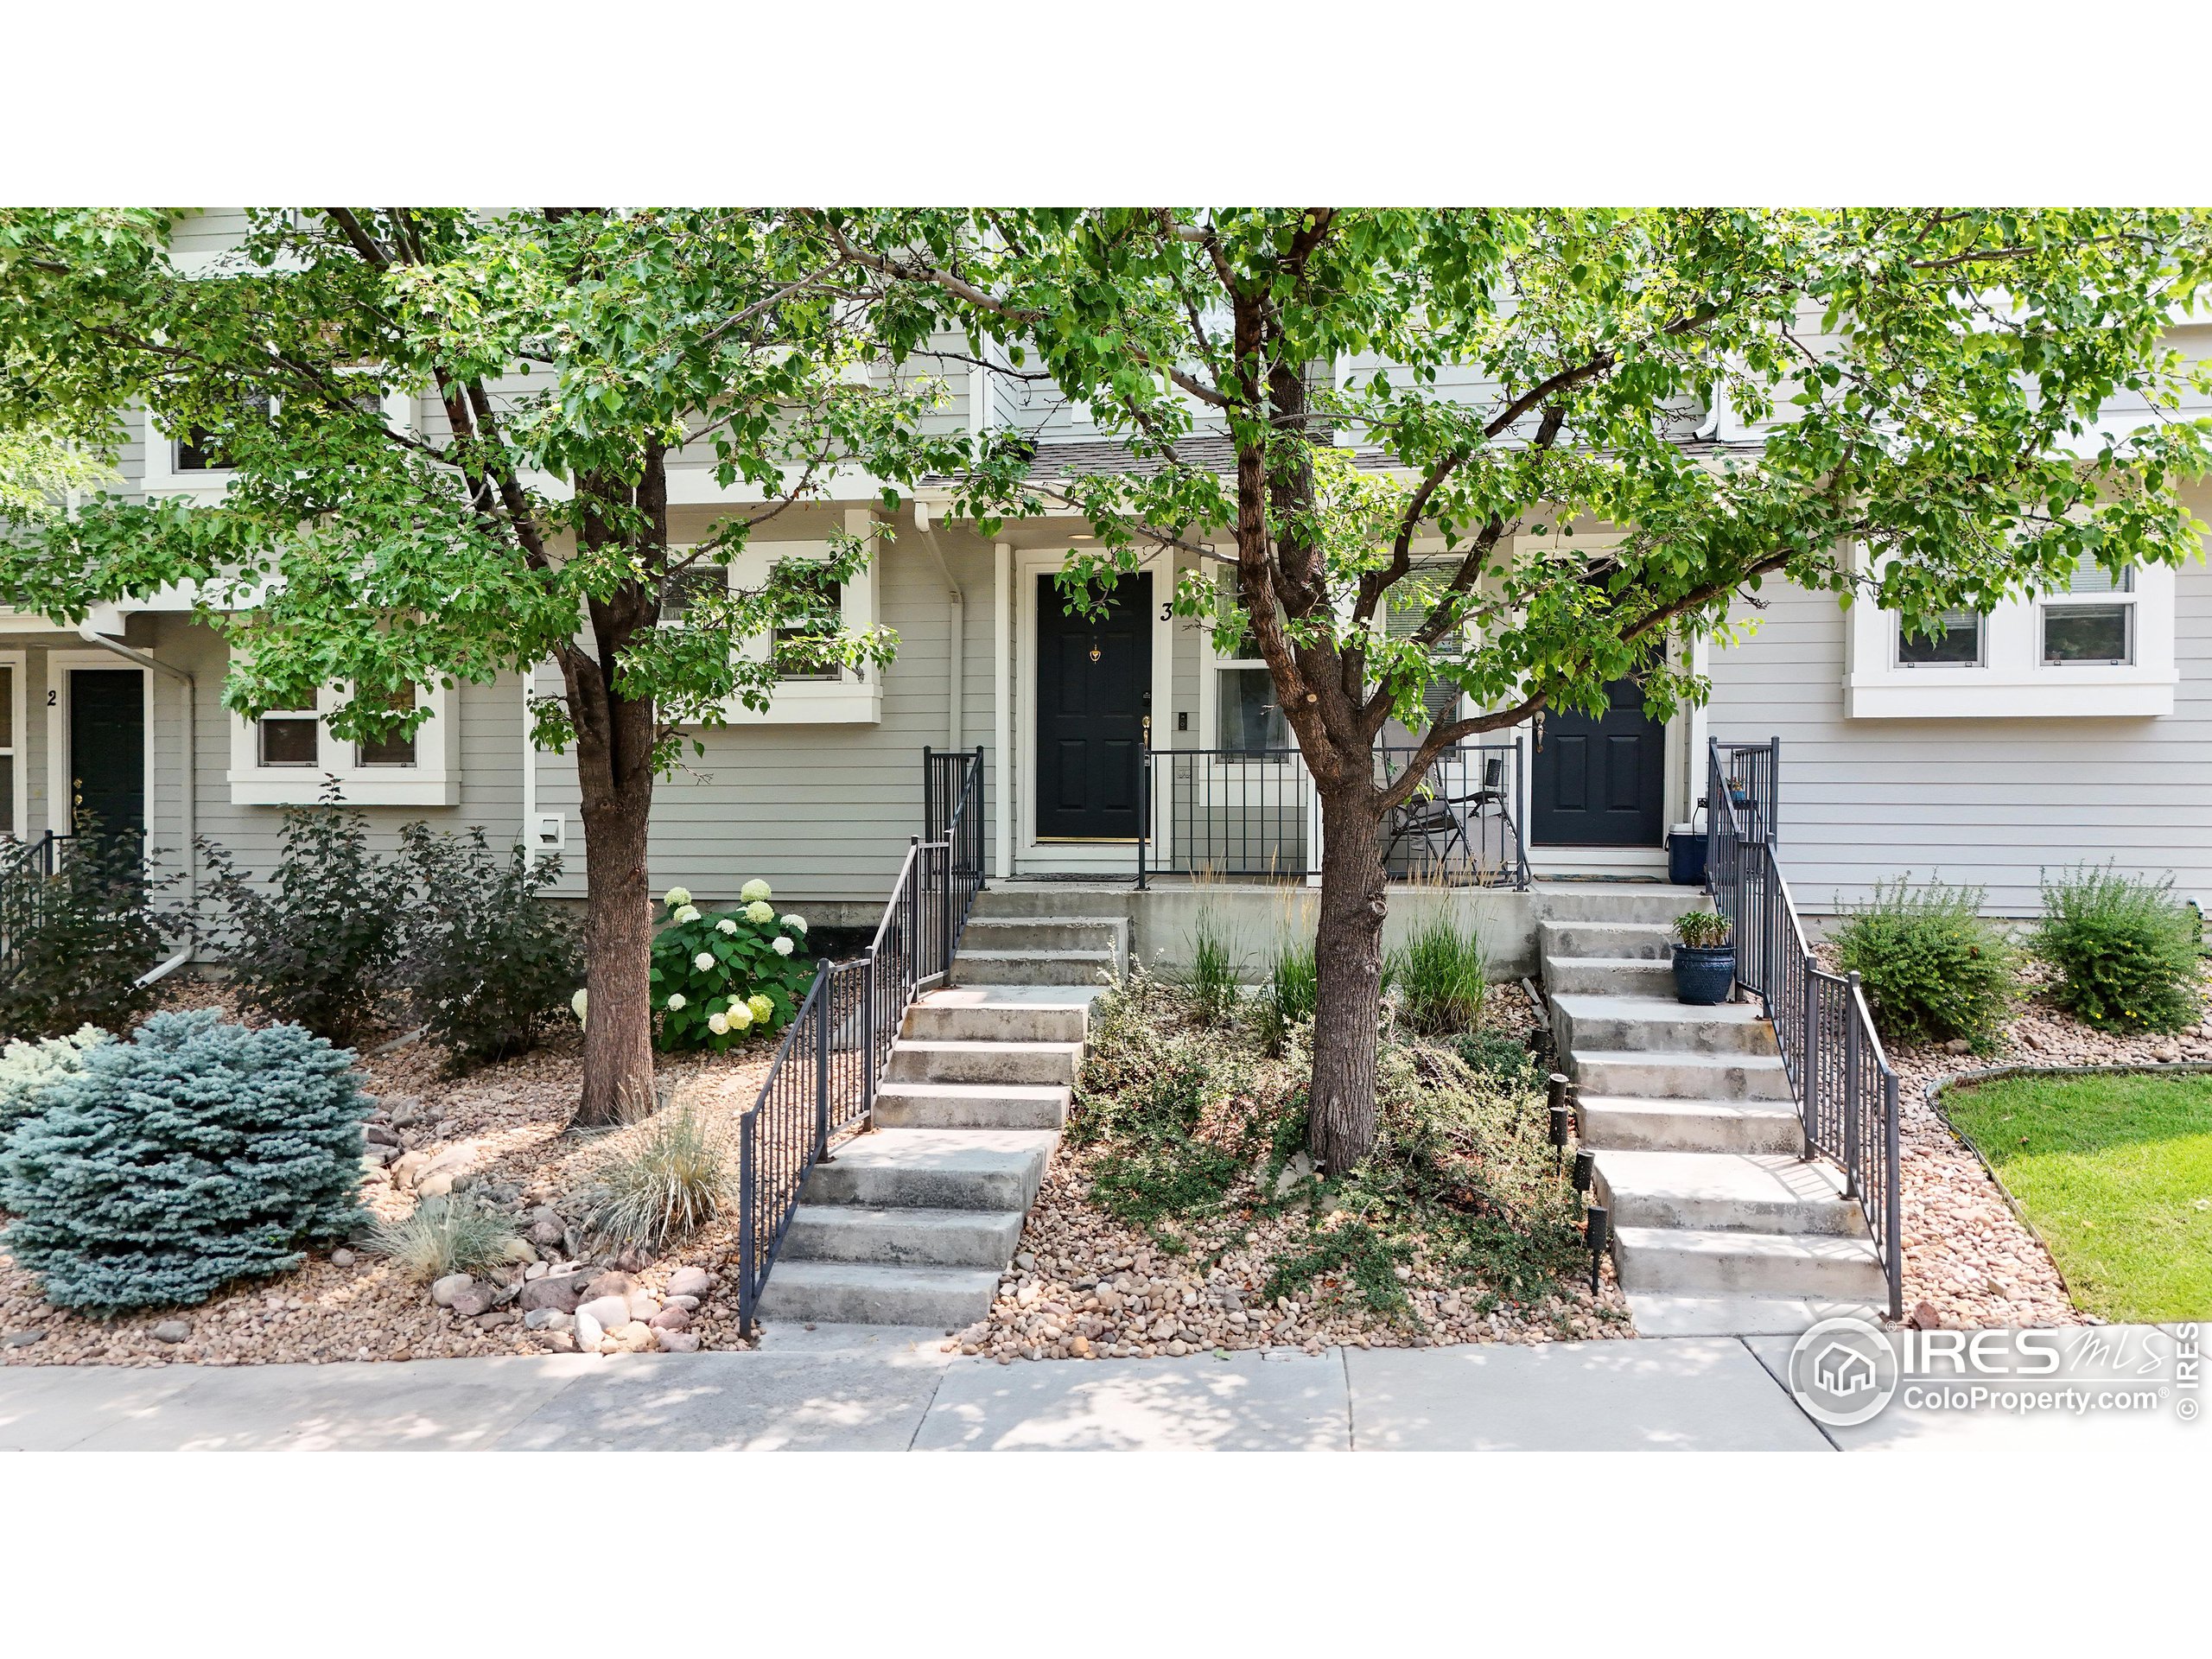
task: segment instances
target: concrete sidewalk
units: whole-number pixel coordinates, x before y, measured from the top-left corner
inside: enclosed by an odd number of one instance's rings
[[[1664,1338],[1411,1350],[1242,1352],[1174,1359],[998,1363],[943,1354],[939,1332],[825,1328],[772,1332],[760,1351],[702,1355],[562,1356],[312,1366],[0,1369],[0,1448],[26,1450],[1678,1450],[1778,1451],[1959,1446],[2212,1447],[2212,1432],[2173,1414],[2024,1420],[1960,1414],[1916,1417],[1897,1409],[1859,1430],[1825,1432],[1802,1412],[1777,1377],[1789,1344],[1760,1338]]]

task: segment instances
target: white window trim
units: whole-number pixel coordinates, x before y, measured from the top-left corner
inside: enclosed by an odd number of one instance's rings
[[[416,762],[408,766],[359,765],[353,742],[335,737],[324,724],[318,727],[318,763],[314,766],[263,766],[259,762],[258,723],[230,710],[231,762],[226,776],[232,804],[248,805],[317,804],[329,778],[337,777],[346,806],[448,806],[459,804],[458,721],[453,714],[456,693],[443,686],[432,686],[419,693],[431,711],[415,733]],[[327,688],[319,694],[315,715],[325,718],[346,700],[343,688]],[[274,715],[308,714],[302,711],[270,711]]]
[[[143,465],[140,486],[143,493],[176,493],[217,499],[227,493],[234,468],[180,470],[175,466],[175,434],[168,431],[150,409],[145,411]],[[391,392],[380,400],[385,423],[392,430],[410,434],[415,429],[414,399],[404,392]],[[272,412],[283,400],[271,397]]]
[[[2049,671],[2073,675],[2083,670],[2133,666],[2140,653],[2142,573],[2137,570],[2128,588],[2097,593],[2054,593],[2039,595],[2037,607],[2035,649],[2037,663]],[[2045,632],[2050,612],[2088,607],[2107,608],[2116,606],[2126,607],[2125,630],[2129,649],[2127,658],[2120,662],[2090,662],[2050,663],[2046,659]]]
[[[2134,662],[2126,664],[2045,664],[2042,660],[2042,596],[2001,601],[1984,619],[1982,659],[1977,666],[1901,665],[1897,662],[1897,618],[1862,598],[1848,609],[1844,687],[1847,717],[1856,719],[2158,717],[2173,713],[2177,676],[2175,654],[2175,571],[2168,565],[2144,565],[2134,572]],[[1854,567],[1863,569],[1863,554],[1854,554]]]
[[[766,710],[754,710],[734,696],[724,703],[723,716],[731,726],[785,724],[880,724],[884,670],[871,664],[860,669],[848,669],[836,680],[779,680]],[[772,563],[794,557],[828,561],[833,550],[828,541],[754,541],[728,563],[732,587],[750,589],[766,582]],[[880,545],[864,566],[844,580],[841,588],[841,617],[845,630],[856,632],[878,625],[878,563],[886,553]],[[845,512],[845,529],[849,535],[866,537],[874,530],[873,510],[859,509]],[[740,653],[755,661],[766,659],[773,643],[764,637],[740,642]],[[671,547],[672,556],[686,550]]]
[[[113,653],[92,650],[46,652],[47,829],[63,836],[74,833],[73,794],[69,771],[70,751],[68,673],[77,670],[130,671],[135,665]],[[137,666],[142,681],[142,707],[144,728],[143,798],[149,835],[153,834],[156,811],[155,781],[156,758],[155,679],[150,670]]]
[[[13,734],[11,747],[3,752],[12,753],[15,760],[11,807],[14,839],[28,840],[28,747],[26,733],[28,652],[22,650],[0,651],[0,667],[13,668],[9,730]]]

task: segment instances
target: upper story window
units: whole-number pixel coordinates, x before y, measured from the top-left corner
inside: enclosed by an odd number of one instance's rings
[[[728,591],[731,582],[728,565],[696,563],[672,573],[664,588],[661,610],[662,623],[680,623],[691,607],[705,595]]]
[[[2064,592],[2045,594],[2040,601],[2041,658],[2048,665],[2076,664],[2116,665],[2133,663],[2135,648],[2136,570],[2124,568],[2117,578],[2100,566],[2084,565],[2075,570]]]
[[[400,714],[427,707],[429,715],[410,733],[392,729],[372,741],[342,741],[329,730],[328,719],[348,698],[346,688],[325,688],[313,708],[273,711],[251,722],[232,715],[232,763],[227,775],[232,803],[242,804],[311,804],[321,800],[327,779],[336,778],[345,803],[355,805],[435,805],[457,804],[459,779],[451,691],[436,686],[410,689],[392,705]]]
[[[822,567],[803,561],[788,561],[782,569],[785,576],[795,579],[806,594],[809,613],[805,620],[775,629],[774,657],[779,678],[787,682],[838,682],[843,676],[838,664],[811,660],[805,642],[834,634],[842,626],[843,584],[819,572]]]
[[[170,439],[172,469],[178,474],[233,471],[235,463],[224,458],[219,444],[206,428],[190,427],[184,436]],[[265,394],[249,398],[245,407],[263,420],[268,419],[273,410],[272,399]]]
[[[1918,632],[1907,628],[1898,619],[1896,660],[1900,668],[1978,666],[1984,661],[1984,616],[1968,609],[1946,612],[1928,632]]]

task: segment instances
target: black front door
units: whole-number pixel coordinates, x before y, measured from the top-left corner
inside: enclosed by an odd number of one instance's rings
[[[1602,718],[1560,709],[1546,713],[1533,772],[1532,840],[1539,845],[1649,847],[1662,844],[1665,726],[1644,715],[1643,690],[1633,681],[1621,680],[1608,685],[1609,708]]]
[[[1092,617],[1070,612],[1051,575],[1039,576],[1038,597],[1036,836],[1040,840],[1135,840],[1139,833],[1140,777],[1151,678],[1151,577],[1124,575],[1107,596],[1103,613]]]
[[[145,828],[143,675],[136,668],[125,670],[75,670],[68,672],[69,736],[73,819],[92,818],[104,833],[143,833]]]

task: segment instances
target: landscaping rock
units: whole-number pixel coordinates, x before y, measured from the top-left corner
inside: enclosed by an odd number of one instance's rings
[[[349,1249],[340,1248],[332,1253],[330,1259],[332,1266],[342,1268],[349,1268],[355,1265],[357,1258],[355,1252]]]
[[[528,1230],[527,1236],[531,1243],[542,1249],[560,1249],[564,1242],[564,1230],[559,1220],[541,1220],[533,1221]]]
[[[602,1295],[594,1297],[577,1306],[576,1312],[580,1319],[588,1317],[609,1331],[632,1321],[632,1314],[626,1299],[618,1296]]]
[[[412,1186],[429,1160],[428,1154],[418,1150],[407,1153],[390,1165],[391,1178],[395,1185],[404,1188]]]
[[[464,1318],[475,1318],[489,1313],[498,1302],[499,1292],[497,1287],[480,1282],[472,1282],[454,1294],[447,1304],[454,1313]]]
[[[688,1312],[681,1307],[671,1306],[664,1308],[650,1316],[646,1322],[652,1327],[662,1330],[681,1332],[688,1329],[690,1323],[690,1317]]]
[[[594,1300],[604,1297],[626,1298],[636,1287],[633,1281],[626,1273],[620,1271],[608,1271],[601,1273],[590,1280],[587,1292],[588,1297]]]
[[[150,1333],[157,1341],[172,1344],[185,1342],[191,1337],[192,1330],[189,1322],[182,1319],[168,1319],[157,1323],[153,1326]]]
[[[667,1290],[671,1298],[689,1296],[703,1300],[711,1295],[718,1282],[716,1275],[702,1268],[693,1266],[679,1267],[669,1278]]]
[[[372,1145],[379,1144],[404,1148],[404,1143],[397,1130],[382,1124],[372,1122],[364,1128],[365,1141]]]
[[[620,1252],[614,1259],[614,1266],[626,1272],[633,1273],[642,1271],[651,1264],[653,1259],[652,1253],[634,1245]]]
[[[1309,1154],[1302,1149],[1292,1157],[1277,1177],[1274,1186],[1274,1194],[1279,1198],[1288,1197],[1311,1182],[1315,1173],[1315,1166]]]
[[[688,1294],[678,1295],[671,1294],[665,1299],[664,1306],[680,1308],[687,1312],[696,1311],[702,1304],[699,1297]]]
[[[474,1321],[478,1329],[488,1332],[519,1324],[522,1317],[509,1308],[483,1313]]]
[[[702,1341],[698,1335],[687,1332],[662,1328],[656,1334],[657,1345],[661,1352],[688,1353],[699,1351]]]
[[[645,1352],[657,1346],[657,1333],[643,1322],[632,1320],[610,1329],[601,1344],[602,1351]]]
[[[640,1289],[632,1291],[626,1300],[632,1318],[649,1321],[660,1309],[661,1304],[658,1298],[649,1292]]]
[[[526,1329],[536,1330],[569,1331],[575,1328],[576,1319],[574,1314],[550,1308],[536,1308],[522,1315],[522,1321]]]
[[[475,1282],[472,1275],[466,1274],[455,1274],[437,1279],[430,1287],[430,1297],[434,1304],[442,1307],[451,1307],[459,1295],[474,1286]]]
[[[596,1351],[604,1337],[604,1329],[597,1319],[581,1310],[575,1314],[572,1334],[579,1349],[588,1351]]]
[[[45,1338],[46,1333],[43,1330],[18,1330],[0,1334],[0,1349],[17,1349],[37,1344]]]
[[[586,1281],[581,1274],[571,1273],[564,1274],[553,1274],[524,1282],[519,1294],[519,1304],[524,1311],[544,1309],[567,1313],[574,1313],[584,1298]]]

